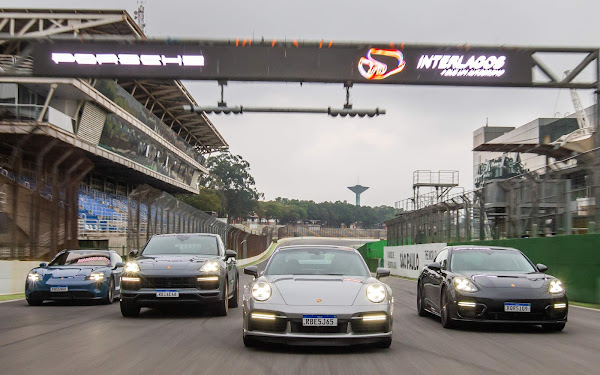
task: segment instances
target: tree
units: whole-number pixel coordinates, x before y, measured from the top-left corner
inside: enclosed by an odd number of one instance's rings
[[[180,200],[189,205],[199,210],[204,211],[222,212],[220,193],[216,190],[202,187],[200,187],[198,194],[176,194],[175,197]]]
[[[206,165],[210,172],[209,175],[202,177],[200,181],[201,185],[221,192],[221,205],[222,211],[228,214],[230,218],[244,217],[248,216],[258,209],[258,199],[263,196],[255,188],[255,181],[250,172],[250,164],[239,155],[235,156],[230,153],[223,153],[216,156],[208,158]]]

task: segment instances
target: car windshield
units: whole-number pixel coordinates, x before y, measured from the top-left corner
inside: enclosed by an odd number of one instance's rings
[[[471,249],[453,250],[451,260],[451,270],[454,272],[473,271],[484,272],[502,272],[502,271],[527,273],[536,271],[532,265],[521,252],[514,250],[509,250],[479,249],[475,250]]]
[[[274,254],[265,271],[266,275],[343,275],[369,277],[370,273],[363,260],[359,255],[352,251],[348,250],[338,250],[322,248],[312,248],[310,249],[291,249],[278,251]]]
[[[60,254],[50,262],[49,266],[110,266],[110,256],[108,252],[88,251],[67,251]]]
[[[213,236],[200,236],[178,235],[176,236],[163,236],[153,237],[146,245],[142,252],[143,255],[219,255],[217,242],[217,238]]]

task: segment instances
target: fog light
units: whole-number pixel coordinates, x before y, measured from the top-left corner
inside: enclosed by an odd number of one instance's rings
[[[274,314],[256,313],[252,313],[251,316],[251,318],[255,319],[274,320],[275,320],[276,316]]]
[[[476,303],[472,302],[464,302],[460,301],[462,302],[458,302],[458,306],[465,307],[476,307]]]
[[[558,304],[554,304],[554,308],[557,309],[563,309],[567,307],[566,303],[556,303]]]
[[[199,277],[198,276],[197,281],[218,281],[219,279],[219,277],[217,276],[210,276],[206,277]]]
[[[140,280],[140,278],[136,277],[123,277],[122,276],[121,281],[126,282],[139,282]]]
[[[362,320],[366,322],[369,321],[385,321],[387,317],[386,315],[367,315],[362,317]]]

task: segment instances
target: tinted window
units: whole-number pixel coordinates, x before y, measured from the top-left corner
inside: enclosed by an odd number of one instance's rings
[[[62,266],[66,265],[89,266],[110,266],[110,258],[109,253],[106,253],[94,251],[69,251],[63,253],[59,255],[53,260],[51,262],[48,266]]]
[[[141,253],[144,255],[158,255],[171,254],[176,255],[180,254],[195,255],[219,255],[217,242],[217,238],[212,236],[198,236],[178,235],[176,236],[153,237],[148,243]]]
[[[361,256],[351,251],[347,250],[315,249],[292,249],[280,251],[274,254],[265,271],[266,275],[338,275],[361,276],[368,277],[370,274]]]
[[[495,250],[491,249],[479,250],[468,250],[454,250],[451,259],[451,267],[454,272],[469,271],[501,271],[520,272],[527,273],[536,271],[531,264],[521,252],[513,250]]]

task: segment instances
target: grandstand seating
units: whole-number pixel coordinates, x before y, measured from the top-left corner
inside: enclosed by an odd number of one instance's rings
[[[127,227],[127,198],[121,195],[106,193],[93,189],[80,189],[79,194],[79,233],[92,232],[103,232],[126,233]]]

